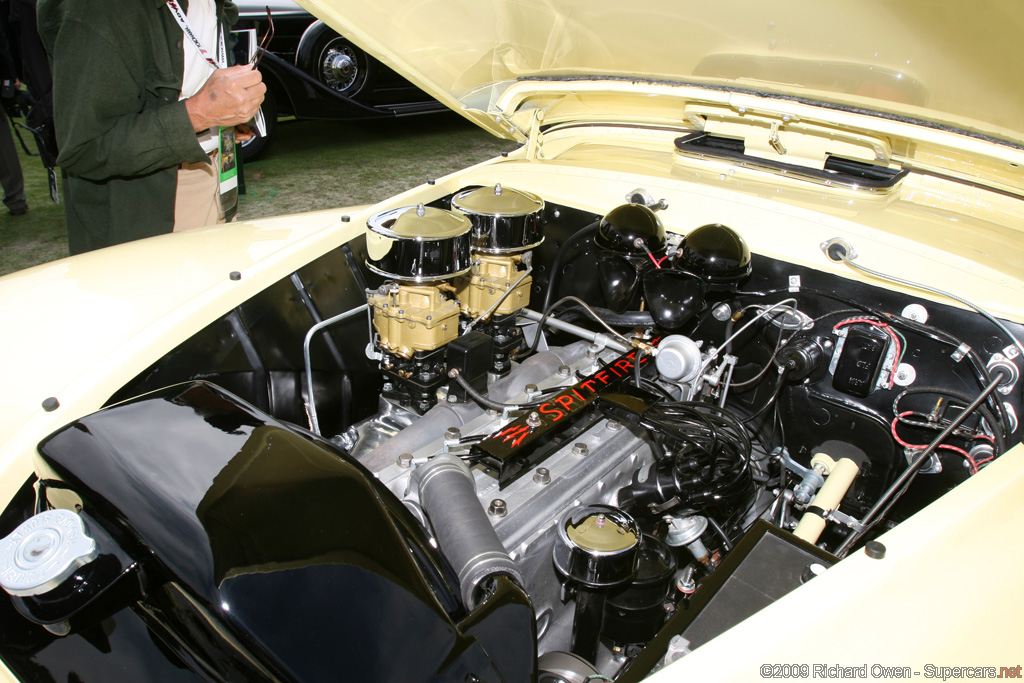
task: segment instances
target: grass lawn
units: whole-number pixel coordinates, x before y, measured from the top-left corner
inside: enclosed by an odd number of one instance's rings
[[[245,166],[247,194],[240,198],[238,220],[242,220],[356,204],[373,203],[416,185],[513,149],[515,143],[495,138],[452,112],[399,119],[354,122],[280,121],[273,145],[263,158]],[[49,200],[45,170],[38,160],[21,154],[30,211],[24,217],[10,217],[0,205],[0,276],[68,255],[63,210]],[[26,137],[26,142],[34,152],[34,143]]]

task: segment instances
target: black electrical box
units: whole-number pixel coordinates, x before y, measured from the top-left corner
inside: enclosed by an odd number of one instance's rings
[[[884,364],[890,341],[889,335],[874,327],[865,325],[849,326],[844,343],[838,352],[840,355],[835,366],[832,383],[834,388],[849,395],[860,397],[866,397],[874,391]]]
[[[472,331],[460,336],[448,344],[446,351],[446,362],[449,370],[454,369],[480,394],[487,394],[487,373],[492,364],[493,340],[491,336],[478,331]],[[458,400],[463,402],[468,400],[466,393],[458,383],[453,381],[449,387],[449,395],[454,394]]]

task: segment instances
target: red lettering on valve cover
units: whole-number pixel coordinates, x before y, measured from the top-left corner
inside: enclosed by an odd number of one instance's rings
[[[542,404],[539,408],[539,412],[546,415],[550,415],[554,416],[553,421],[556,422],[560,421],[565,415],[564,413],[549,402]]]
[[[514,425],[498,433],[497,437],[503,442],[507,442],[511,441],[510,448],[515,448],[521,443],[530,432],[531,428],[526,425]]]

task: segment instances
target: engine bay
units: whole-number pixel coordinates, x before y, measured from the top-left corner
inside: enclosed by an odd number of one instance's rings
[[[437,561],[415,560],[447,577],[457,604],[446,609],[461,633],[473,614],[488,614],[513,589],[527,596],[532,618],[533,670],[540,681],[637,680],[686,654],[855,551],[881,552],[874,539],[972,476],[1020,441],[1020,326],[892,286],[875,286],[750,252],[740,227],[711,223],[681,234],[659,217],[666,203],[638,187],[602,216],[548,202],[534,193],[498,185],[470,186],[426,204],[382,211],[370,217],[365,234],[270,287],[178,347],[110,398],[110,416],[123,403],[181,382],[207,381],[262,416],[245,418],[263,426],[272,420],[353,465],[397,516],[424,540],[411,555],[439,553]],[[41,588],[18,587],[15,609],[47,629],[46,638],[68,636],[70,616],[28,608],[88,569],[96,550]],[[46,467],[30,487],[33,511],[64,509],[74,468],[42,447]],[[149,539],[123,540],[137,527],[128,508],[108,517],[86,510],[118,548],[153,544]],[[838,237],[820,246],[833,262],[855,263],[855,248]],[[175,643],[195,637],[170,627],[164,638]],[[150,625],[170,616],[140,607]],[[207,595],[182,579],[184,594]],[[375,524],[352,516],[337,525]],[[743,592],[748,585],[763,587],[756,597]],[[148,587],[132,599],[145,605]]]

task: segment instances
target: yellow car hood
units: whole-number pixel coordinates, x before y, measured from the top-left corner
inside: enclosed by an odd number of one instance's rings
[[[715,91],[765,94],[948,128],[1019,147],[1024,140],[1024,90],[1018,86],[1024,81],[1024,16],[1015,0],[986,0],[970,5],[950,0],[865,1],[852,4],[797,0],[694,2],[571,0],[556,3],[539,0],[473,2],[380,0],[369,4],[334,0],[299,0],[300,4],[452,108],[499,136],[523,139],[530,131],[516,116],[534,84],[560,80],[571,84],[563,91],[527,106],[544,110],[544,124],[569,120],[587,109],[576,106],[561,111],[560,100],[587,96],[572,91],[572,81],[603,81],[622,103],[647,96],[652,85],[685,84]],[[607,95],[600,100],[600,110],[617,107]]]
[[[352,223],[340,220],[351,209],[266,219],[155,237],[48,263],[0,278],[0,316],[8,325],[0,339],[3,361],[0,412],[0,472],[22,454],[33,450],[40,437],[101,406],[100,402],[204,325],[338,243],[360,232],[365,216],[352,212]],[[19,476],[0,481],[0,495],[9,498],[25,478]],[[41,347],[58,350],[42,358],[38,352]],[[23,458],[20,466],[29,467],[30,459]]]

